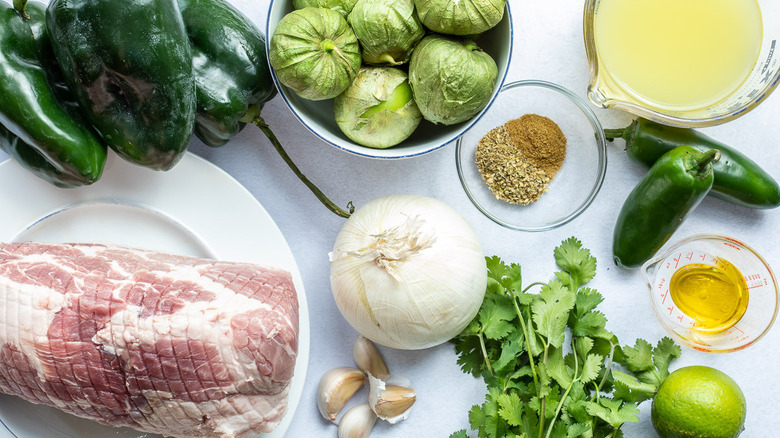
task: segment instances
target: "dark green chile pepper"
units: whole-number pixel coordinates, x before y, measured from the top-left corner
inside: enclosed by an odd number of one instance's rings
[[[189,43],[176,0],[52,0],[47,10],[47,22],[57,60],[63,71],[66,80],[92,124],[108,145],[128,161],[157,170],[166,170],[172,167],[185,152],[193,131],[196,105],[195,85],[192,73],[192,58]]]
[[[191,45],[195,80],[197,92],[197,109],[195,133],[205,144],[216,147],[224,145],[246,125],[241,120],[253,106],[252,111],[259,112],[263,104],[273,98],[276,93],[266,56],[264,35],[247,17],[224,0],[177,0]]]
[[[719,160],[721,152],[716,149],[701,152],[691,146],[680,146],[662,155],[628,196],[619,214],[613,236],[613,253],[615,263],[621,267],[632,268],[640,266],[658,251],[693,209],[698,205],[711,189],[714,180],[713,171],[713,164]]]
[[[276,94],[264,48],[265,40],[262,32],[247,18],[224,0],[177,0],[183,17],[184,24],[189,36],[193,55],[193,69],[197,90],[197,112],[195,134],[208,146],[220,146],[226,143],[247,124],[252,124],[261,129],[278,153],[295,174],[330,211],[342,217],[349,217],[355,208],[350,202],[345,210],[339,207],[329,199],[298,169],[261,115],[262,106]]]
[[[49,39],[45,29],[45,5],[33,2],[19,8],[24,12],[17,11],[7,3],[0,1],[0,148],[33,173],[58,187],[73,187],[91,184],[100,179],[106,159],[106,147],[88,126],[59,74],[58,66],[54,62]]]
[[[604,130],[608,139],[623,138],[626,142],[626,152],[631,159],[649,167],[662,155],[677,146],[688,145],[701,151],[716,149],[721,150],[721,159],[713,165],[715,179],[711,193],[714,196],[742,206],[760,209],[768,209],[780,206],[780,184],[756,163],[738,151],[693,129],[666,126],[640,117],[625,129],[612,129]]]

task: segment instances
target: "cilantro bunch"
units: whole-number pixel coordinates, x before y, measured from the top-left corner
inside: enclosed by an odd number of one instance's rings
[[[473,407],[469,413],[469,424],[481,438],[515,437],[538,438],[622,438],[621,426],[624,422],[638,422],[638,404],[653,397],[658,387],[667,376],[670,362],[680,356],[680,348],[669,338],[662,338],[655,347],[640,338],[633,346],[620,347],[616,336],[606,329],[606,316],[595,308],[604,300],[598,291],[583,286],[596,275],[596,259],[574,238],[569,238],[553,251],[559,270],[552,281],[522,286],[521,267],[516,264],[507,265],[497,257],[487,258],[488,282],[485,299],[479,313],[465,330],[453,340],[462,371],[484,379],[488,387],[485,403]],[[451,438],[468,438],[467,430],[452,433]],[[531,288],[539,289],[539,293],[529,293]],[[613,369],[618,363],[625,371]]]

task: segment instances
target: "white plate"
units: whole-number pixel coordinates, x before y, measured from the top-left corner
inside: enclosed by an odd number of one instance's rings
[[[307,304],[301,277],[293,256],[280,230],[257,200],[239,183],[225,172],[203,159],[188,153],[171,171],[159,172],[129,164],[110,153],[102,179],[92,186],[73,189],[59,189],[34,176],[11,160],[0,163],[0,241],[30,240],[60,242],[108,242],[193,256],[255,263],[279,267],[291,271],[299,302],[299,353],[291,386],[288,412],[276,430],[264,437],[282,438],[289,427],[302,393],[308,361],[310,336]],[[0,420],[7,430],[0,427],[0,437],[56,437],[69,438],[142,437],[151,438],[156,436],[124,428],[111,428],[44,406],[31,404],[16,397],[1,395],[0,400]]]

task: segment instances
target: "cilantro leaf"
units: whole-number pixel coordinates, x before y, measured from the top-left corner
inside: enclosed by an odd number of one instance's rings
[[[538,334],[547,338],[549,345],[558,348],[562,346],[565,338],[565,330],[570,310],[574,307],[575,296],[565,287],[559,281],[554,281],[543,287],[541,293],[542,300],[534,302],[531,307]]]
[[[575,320],[572,326],[573,334],[576,336],[586,336],[603,338],[608,339],[612,336],[612,333],[608,332],[605,328],[607,320],[605,315],[599,311],[591,311],[586,313],[580,318]]]
[[[577,290],[582,285],[594,278],[596,271],[596,259],[591,255],[589,250],[582,248],[582,243],[577,239],[572,237],[560,243],[562,244],[554,249],[555,260],[559,267],[569,274],[570,280],[563,280],[560,275],[558,278],[573,290]]]
[[[591,431],[591,424],[576,423],[568,426],[567,431],[566,438],[583,438],[593,435],[587,433]]]
[[[460,365],[462,372],[471,374],[475,377],[479,377],[485,367],[485,361],[481,350],[481,346],[478,337],[474,335],[468,336],[461,336],[452,340],[455,345],[455,350],[458,355],[457,363]]]
[[[620,399],[637,403],[650,399],[654,396],[657,390],[656,386],[639,381],[636,377],[622,372],[618,370],[612,370],[614,380],[615,390],[615,397]]]
[[[653,351],[653,362],[659,373],[659,385],[669,374],[668,370],[670,362],[681,355],[681,349],[679,345],[675,344],[673,340],[668,337],[663,337],[657,344]]]
[[[637,340],[634,347],[625,346],[620,349],[620,354],[616,356],[616,361],[625,366],[630,371],[634,373],[641,382],[659,387],[669,374],[669,363],[674,359],[679,357],[681,353],[680,347],[670,338],[665,337],[658,341],[657,347],[653,347],[648,342],[641,339]]]
[[[460,430],[451,434],[449,438],[469,438],[469,437],[466,430]]]
[[[621,363],[627,367],[631,372],[640,372],[650,370],[654,365],[652,360],[653,354],[652,349],[652,345],[643,339],[637,339],[634,347],[625,346],[621,348],[624,357]]]
[[[514,371],[516,369],[511,365],[516,365],[516,358],[523,352],[524,346],[524,336],[522,330],[516,328],[507,336],[505,341],[501,345],[501,352],[499,357],[493,364],[493,368],[495,372],[505,375]]]
[[[575,313],[577,317],[580,317],[586,313],[594,309],[603,302],[604,298],[600,293],[595,290],[588,288],[582,288],[577,291],[575,305],[576,312]]]
[[[507,296],[495,296],[485,300],[482,307],[479,312],[479,320],[481,324],[483,332],[488,339],[498,340],[506,336],[512,331],[514,326],[508,322],[515,318],[515,311],[508,302],[512,300]]]
[[[599,355],[590,354],[587,357],[582,367],[582,371],[580,377],[580,381],[583,383],[588,383],[594,380],[598,377],[601,370],[604,358]]]
[[[574,370],[567,366],[562,355],[562,350],[557,348],[552,350],[548,355],[546,367],[549,374],[560,386],[566,388],[574,381]]]
[[[488,270],[488,276],[498,282],[498,284],[502,286],[503,290],[511,292],[522,291],[522,278],[520,265],[514,264],[506,265],[498,256],[494,256],[486,259],[486,262]]]
[[[497,400],[499,407],[500,405],[499,414],[510,426],[519,426],[522,424],[522,420],[524,413],[523,408],[523,404],[518,395],[514,393],[508,394],[504,393],[499,396]]]
[[[597,417],[603,420],[615,428],[619,428],[624,422],[639,422],[638,415],[640,411],[634,403],[624,403],[619,400],[611,399],[607,397],[602,397],[596,402],[590,402],[586,403],[586,409],[589,414]]]

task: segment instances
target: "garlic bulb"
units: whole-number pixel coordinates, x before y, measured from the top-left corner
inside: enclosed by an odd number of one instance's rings
[[[365,204],[348,218],[337,237],[331,257],[331,287],[338,308],[347,321],[366,338],[387,347],[403,349],[423,349],[443,343],[460,333],[476,314],[483,300],[487,281],[486,262],[479,242],[472,228],[460,214],[443,202],[428,197],[413,195],[391,195],[378,198]]]

